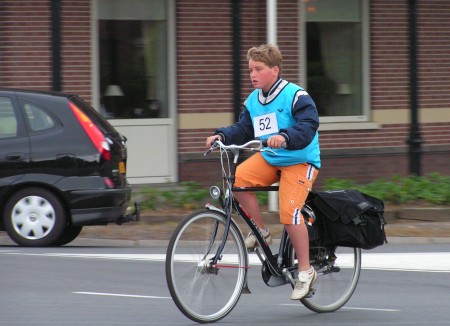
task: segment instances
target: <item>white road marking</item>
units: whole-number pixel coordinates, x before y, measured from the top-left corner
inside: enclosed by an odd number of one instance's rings
[[[150,296],[140,295],[120,294],[111,293],[91,292],[71,292],[74,294],[94,295],[101,296],[105,296],[124,297],[136,298],[155,299],[171,299],[171,297]]]
[[[362,269],[367,269],[397,271],[432,272],[439,272],[450,273],[450,252],[431,252],[409,253],[370,253],[364,252],[362,255]],[[94,254],[78,253],[26,253],[18,251],[14,252],[8,251],[2,251],[0,254],[7,255],[24,255],[70,258],[98,259],[140,261],[153,261],[164,262],[166,257],[165,254],[108,254],[98,253]],[[347,266],[349,261],[350,256],[344,254],[338,256],[338,262],[342,268]],[[184,254],[186,255],[176,255],[179,259],[187,262],[200,260],[192,255]],[[261,263],[256,255],[250,253],[249,258],[250,265],[261,265]],[[236,256],[230,255],[224,255],[223,259],[232,264],[237,262]]]
[[[364,253],[362,256],[362,268],[366,269],[389,270],[414,271],[439,272],[450,272],[450,252],[428,252],[426,253],[372,253],[368,254]]]
[[[363,252],[362,257],[362,269],[368,269],[398,271],[433,272],[441,272],[450,273],[450,253],[446,252],[397,253],[371,253]],[[1,250],[0,255],[44,256],[49,257],[74,258],[91,259],[125,260],[132,261],[154,261],[161,262],[165,261],[166,254],[108,254],[98,253],[94,254],[78,253],[27,253],[19,251],[9,250]],[[126,294],[91,292],[71,292],[75,294],[103,296],[123,297],[147,299],[161,299],[166,300],[172,298],[168,297],[139,295]],[[391,312],[398,312],[401,310],[391,309],[381,309],[358,307],[344,307],[340,309]],[[188,254],[176,256],[185,262],[194,261],[198,261],[198,258]],[[250,253],[249,258],[250,265],[261,265],[261,263],[256,255]],[[338,260],[342,266],[346,266],[350,256],[344,254],[339,256]],[[232,255],[224,255],[223,259],[230,263],[236,263],[237,259]],[[286,306],[298,306],[298,304],[280,304]]]
[[[74,294],[88,295],[101,296],[124,297],[134,298],[147,299],[173,299],[170,297],[151,296],[141,295],[121,294],[113,293],[91,292],[71,292]],[[371,308],[355,307],[343,307],[340,309],[353,310],[378,311],[387,312],[400,312],[400,310],[392,309]],[[294,306],[298,307],[300,305],[298,304],[279,304],[282,306]]]
[[[345,306],[340,308],[340,309],[353,310],[359,310],[374,311],[393,312],[400,312],[400,310],[394,309],[373,308],[355,307],[348,307]],[[299,307],[299,305],[298,303],[294,304],[279,304],[282,306],[294,306]],[[308,308],[304,307],[303,308],[307,309]],[[300,306],[301,307],[303,306]]]
[[[345,306],[340,309],[354,310],[358,310],[375,311],[392,312],[400,312],[400,310],[396,309],[383,309],[371,308],[353,307],[345,307]]]

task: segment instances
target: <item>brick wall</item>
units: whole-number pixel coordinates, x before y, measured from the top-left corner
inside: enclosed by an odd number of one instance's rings
[[[212,7],[207,0],[176,0],[177,36],[177,109],[180,114],[188,113],[233,112],[232,27],[231,0],[217,0]],[[3,0],[0,7],[0,87],[16,87],[46,90],[52,87],[50,1]],[[409,110],[408,1],[370,0],[371,74],[371,111],[381,113],[385,110]],[[367,181],[396,171],[401,174],[408,174],[408,123],[382,125],[379,130],[321,131],[323,167],[321,177],[348,177]],[[448,69],[450,62],[450,2],[446,0],[418,0],[419,105],[421,112],[442,108],[447,122],[450,112],[450,76]],[[99,69],[91,65],[91,0],[65,0],[61,2],[62,26],[62,91],[77,93],[91,101],[91,69]],[[300,53],[298,0],[278,0],[278,41],[284,57],[283,78],[299,83]],[[249,79],[245,55],[248,48],[266,42],[266,0],[241,0],[241,62],[242,102],[252,89]],[[214,130],[210,129],[180,129],[178,135],[180,180],[216,179],[215,174],[203,159],[204,139]],[[450,175],[449,157],[450,149],[450,127],[449,122],[421,123],[420,128],[423,144],[422,164],[424,173],[436,171]]]
[[[49,1],[23,1],[3,0],[0,5],[0,87],[31,88],[45,90],[51,88],[51,42]]]
[[[215,1],[214,6],[205,5],[205,1],[199,0],[191,0],[187,1],[177,1],[176,8],[177,30],[177,90],[178,96],[177,113],[193,113],[226,112],[232,110],[232,72],[231,68],[232,62],[232,38],[231,3],[227,0]],[[178,131],[178,150],[180,154],[201,151],[206,135],[210,134],[210,130],[189,129]],[[183,174],[182,180],[198,179],[195,174],[183,164],[179,172]]]
[[[419,95],[420,107],[424,109],[430,108],[441,107],[449,108],[450,98],[450,32],[450,2],[446,0],[429,0],[425,1],[418,1],[419,5],[419,10],[418,17],[420,24],[418,30],[419,56],[419,69],[418,74],[420,78],[420,91]],[[450,132],[449,127],[446,131]]]
[[[62,34],[62,90],[65,92],[78,94],[85,100],[89,102],[92,100],[91,87],[91,69],[98,69],[98,67],[91,66],[91,13],[90,0],[71,0],[73,1],[62,0],[61,14]]]
[[[408,141],[410,124],[384,124],[379,130],[361,131],[321,132],[324,165],[321,171],[321,178],[334,177],[351,178],[363,183],[377,178],[394,174],[405,175],[409,173]],[[384,0],[371,1],[371,16],[371,110],[398,109],[410,109],[409,90],[409,45],[408,8],[407,1],[395,2]],[[445,108],[447,113],[447,121],[450,114],[450,92],[443,90],[450,85],[450,75],[445,68],[449,66],[450,54],[450,38],[447,33],[450,15],[450,1],[419,1],[417,20],[419,77],[418,88],[419,109],[426,114],[427,109]],[[422,174],[437,172],[450,175],[450,166],[444,162],[450,158],[450,126],[449,122],[437,123],[422,123],[420,125],[422,141]]]
[[[354,179],[360,182],[367,182],[380,177],[396,174],[405,175],[409,173],[408,149],[409,123],[395,124],[390,123],[373,130],[321,131],[321,141],[323,165],[318,182],[319,187],[322,179],[333,177]],[[409,54],[408,31],[408,1],[371,0],[370,4],[371,72],[371,110],[409,110]],[[450,1],[419,1],[418,14],[419,58],[419,102],[420,110],[443,108],[449,109],[450,94],[447,90],[450,85],[450,75],[447,68],[450,58],[450,37],[448,33],[450,21]],[[278,43],[284,55],[283,77],[294,82],[298,82],[300,55],[298,32],[298,1],[284,0],[278,2]],[[213,129],[180,130],[178,137],[180,152],[180,180],[217,180],[217,170],[211,169],[211,162],[205,162],[200,153],[204,151],[204,139],[211,133]],[[450,155],[450,126],[448,122],[425,123],[421,122],[420,129],[423,142],[422,173],[438,172],[450,175],[450,168],[447,163]],[[245,56],[246,50],[251,46],[266,42],[266,1],[244,0],[241,8],[242,38],[242,101],[252,89],[248,77]],[[221,83],[213,84],[213,93],[197,94],[201,102],[210,98],[221,84],[220,101],[217,105],[203,105],[200,112],[210,112],[214,110],[232,112],[231,102],[226,102],[224,98],[232,99],[232,82],[231,69],[221,75]],[[221,47],[224,58],[220,59],[219,68],[225,68],[222,63],[230,63],[231,57],[229,41],[231,37],[231,20],[226,14],[230,11],[225,2],[221,2],[226,8],[223,16],[217,18],[222,26],[228,26],[216,46]],[[181,14],[195,3],[197,12],[205,10],[198,5],[200,1],[183,1],[183,6],[177,3],[177,13]],[[178,56],[183,57],[194,54],[185,48],[178,47]],[[184,78],[196,84],[199,78],[194,71]],[[178,44],[187,31],[178,26]],[[178,99],[180,105],[185,108],[185,98],[181,92]],[[194,44],[204,42],[203,36],[201,40],[195,38],[191,40]],[[209,29],[211,23],[208,19],[204,28]],[[184,13],[189,15],[194,8]]]
[[[177,46],[178,112],[183,113],[221,112],[232,109],[232,99],[230,95],[232,88],[231,54],[232,49],[231,20],[231,4],[229,0],[214,1],[214,5],[205,5],[205,1],[199,0],[191,0],[189,1],[177,1],[176,15],[177,19]],[[186,135],[188,141],[190,136]],[[195,129],[191,132],[195,134]]]
[[[0,10],[0,87],[24,88],[40,90],[52,90],[52,55],[51,14],[50,1],[28,1],[7,0],[1,1]],[[62,91],[75,93],[80,95],[87,101],[91,100],[91,72],[90,0],[77,0],[71,1],[63,0],[61,4],[61,66]]]

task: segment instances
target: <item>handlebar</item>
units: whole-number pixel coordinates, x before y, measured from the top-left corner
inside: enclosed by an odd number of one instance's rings
[[[244,144],[240,145],[230,144],[232,145],[227,145],[223,144],[220,140],[216,139],[213,143],[211,147],[208,151],[204,153],[204,156],[208,155],[211,152],[216,148],[220,148],[224,150],[233,151],[248,150],[253,151],[264,152],[268,152],[274,155],[278,155],[274,151],[267,147],[267,139],[261,140],[251,140]],[[286,142],[282,143],[282,148],[286,148],[287,146]],[[258,147],[251,147],[256,145]]]
[[[261,140],[262,147],[268,147],[267,143],[268,139],[263,139],[265,140]],[[287,148],[287,144],[288,143],[284,142],[281,144],[281,148],[285,149]]]

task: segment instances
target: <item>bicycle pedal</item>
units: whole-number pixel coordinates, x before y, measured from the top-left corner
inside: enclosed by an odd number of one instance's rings
[[[306,299],[313,297],[315,293],[316,290],[313,288],[311,288],[309,292],[306,294],[304,298],[308,298]]]

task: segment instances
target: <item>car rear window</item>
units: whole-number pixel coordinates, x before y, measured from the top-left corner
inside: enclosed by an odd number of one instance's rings
[[[51,116],[44,110],[40,108],[34,104],[28,103],[24,103],[24,108],[26,113],[26,117],[30,126],[31,130],[35,132],[48,130],[54,128],[57,124]]]
[[[72,96],[68,98],[74,104],[85,114],[91,119],[100,130],[106,134],[117,134],[117,132],[111,124],[107,121],[92,107],[87,103],[77,96]]]

